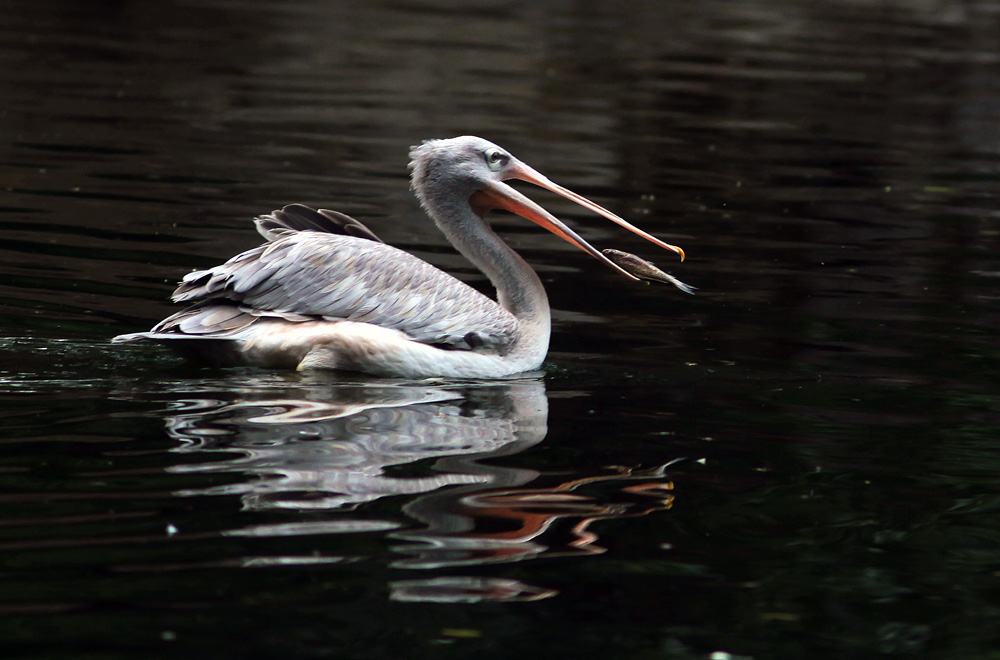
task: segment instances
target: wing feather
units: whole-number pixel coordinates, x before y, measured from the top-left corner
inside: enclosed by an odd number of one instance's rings
[[[205,304],[228,303],[243,315],[230,312],[192,317],[187,322],[196,333],[241,326],[247,317],[278,316],[291,320],[315,319],[360,321],[400,330],[416,341],[462,350],[481,348],[504,353],[516,337],[517,323],[512,314],[483,294],[423,261],[403,251],[372,239],[307,230],[290,231],[263,245],[237,255],[224,264],[185,276],[173,295],[174,301]],[[186,332],[183,320],[179,328]]]
[[[255,224],[259,233],[269,241],[275,241],[297,231],[312,231],[353,236],[381,242],[379,238],[358,220],[340,212],[323,209],[316,210],[301,204],[290,204],[281,209],[255,218]]]

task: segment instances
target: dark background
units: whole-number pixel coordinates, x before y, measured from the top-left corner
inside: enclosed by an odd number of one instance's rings
[[[1000,5],[993,1],[463,2],[34,1],[0,3],[0,646],[6,658],[518,657],[697,658],[993,657],[1000,604],[998,321],[1000,114]],[[381,236],[482,287],[485,280],[447,246],[407,191],[407,148],[425,138],[475,133],[500,144],[537,169],[688,251],[682,265],[549,193],[526,191],[594,243],[652,257],[699,292],[631,285],[527,222],[501,215],[494,226],[540,272],[555,310],[552,350],[543,375],[504,383],[379,382],[346,376],[201,369],[154,348],[109,345],[111,335],[145,329],[172,311],[168,296],[178,278],[258,244],[251,217],[297,200],[359,216]]]

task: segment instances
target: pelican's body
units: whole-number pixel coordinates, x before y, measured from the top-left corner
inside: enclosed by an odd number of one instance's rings
[[[342,214],[293,205],[257,219],[258,229],[269,241],[216,267],[187,274],[172,299],[193,305],[159,323],[150,332],[121,335],[115,341],[154,340],[213,363],[301,369],[339,369],[388,376],[419,377],[497,378],[539,368],[548,350],[551,314],[544,289],[536,273],[488,227],[481,215],[493,208],[506,208],[536,222],[616,269],[621,270],[543,209],[501,181],[512,177],[530,181],[575,200],[665,247],[681,251],[643,234],[606,210],[558,186],[486,140],[470,137],[428,141],[410,151],[413,187],[425,210],[455,247],[483,271],[497,289],[497,302],[407,252],[382,243],[360,223]]]

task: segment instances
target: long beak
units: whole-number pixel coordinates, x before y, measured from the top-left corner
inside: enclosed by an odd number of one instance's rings
[[[491,208],[500,208],[514,213],[539,225],[594,257],[616,271],[633,280],[639,279],[616,264],[593,247],[567,226],[537,204],[513,188],[502,182],[494,181],[487,187],[476,193],[470,201],[476,211],[482,213]],[[514,162],[508,169],[508,177],[528,182],[556,193],[618,224],[661,247],[677,252],[684,259],[684,252],[681,248],[666,243],[634,226],[612,212],[576,193],[556,184],[532,168],[520,162]]]

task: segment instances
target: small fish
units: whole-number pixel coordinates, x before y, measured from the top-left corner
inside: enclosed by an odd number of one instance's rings
[[[605,249],[601,252],[617,265],[634,276],[642,279],[672,284],[683,292],[693,295],[695,288],[662,271],[652,263],[630,253],[611,249]]]

